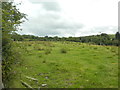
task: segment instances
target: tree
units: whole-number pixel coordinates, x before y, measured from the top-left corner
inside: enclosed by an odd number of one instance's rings
[[[12,2],[2,2],[2,9],[1,7],[2,11],[2,21],[1,19],[2,23],[2,28],[1,26],[2,32],[2,57],[3,55],[2,60],[3,58],[2,63],[2,72],[3,82],[6,88],[5,82],[6,83],[5,81],[8,81],[10,76],[10,73],[9,73],[11,69],[10,67],[13,60],[13,58],[12,51],[10,50],[12,46],[11,44],[12,44],[11,36],[13,32],[17,31],[19,29],[18,26],[20,26],[21,23],[25,21],[20,19],[22,19],[25,18],[26,20],[26,15],[20,12]]]
[[[116,32],[115,37],[117,40],[120,40],[120,33],[118,32]]]
[[[23,35],[18,34],[15,32],[13,33],[12,33],[11,37],[13,41],[23,41],[25,39],[21,36]]]

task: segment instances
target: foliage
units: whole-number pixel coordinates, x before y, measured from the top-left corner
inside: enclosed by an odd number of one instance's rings
[[[46,56],[47,55],[51,53],[51,49],[46,49],[45,52]]]
[[[61,51],[61,53],[67,53],[67,50],[64,48],[62,48]]]
[[[116,32],[115,37],[117,40],[120,40],[120,33],[118,32]]]
[[[19,11],[16,7],[12,2],[2,2],[2,9],[1,7],[2,11],[2,57],[3,55],[2,59],[3,57],[2,66],[3,81],[6,88],[7,87],[6,84],[8,80],[9,82],[10,76],[11,67],[10,67],[13,62],[14,62],[15,58],[14,56],[13,58],[13,53],[14,53],[11,49],[12,45],[12,41],[11,39],[12,33],[16,31],[17,29],[18,31],[18,26],[20,26],[20,24],[25,20],[21,20],[22,18],[26,18],[25,14],[24,14],[20,12]]]
[[[54,37],[50,37],[46,36],[44,37],[40,37],[32,35],[22,35],[16,34],[13,39],[16,41],[21,41],[19,40],[26,41],[24,40],[35,41],[67,41],[78,42],[87,43],[91,43],[99,45],[111,45],[118,46],[119,45],[118,42],[118,37],[120,37],[117,33],[114,35],[109,35],[105,33],[100,34],[102,35],[94,35],[90,36],[78,37],[61,37],[61,38],[56,36]],[[14,39],[17,38],[18,38],[19,36],[19,39]]]

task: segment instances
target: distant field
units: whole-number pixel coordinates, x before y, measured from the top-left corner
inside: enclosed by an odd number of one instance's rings
[[[15,42],[13,43],[14,47],[13,50],[17,52],[19,52],[20,56],[18,54],[18,60],[15,61],[15,63],[12,68],[13,68],[12,73],[14,79],[12,79],[9,83],[10,88],[25,88],[25,86],[21,83],[20,79],[28,84],[34,88],[39,88],[37,87],[44,88],[117,88],[118,86],[118,47],[112,46],[102,46],[85,44],[77,42],[60,42],[30,41],[25,41],[23,42]],[[31,77],[32,78],[27,78],[27,77]],[[20,61],[19,57],[21,57]]]

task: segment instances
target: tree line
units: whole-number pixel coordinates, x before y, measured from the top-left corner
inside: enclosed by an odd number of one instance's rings
[[[118,43],[120,39],[120,33],[118,32],[116,32],[116,34],[111,35],[104,33],[103,33],[99,35],[84,36],[82,37],[57,37],[59,36],[51,37],[48,36],[40,37],[32,35],[21,35],[17,33],[12,34],[12,40],[15,41],[68,41],[77,42],[88,43],[100,45],[113,45],[117,46],[120,44]]]

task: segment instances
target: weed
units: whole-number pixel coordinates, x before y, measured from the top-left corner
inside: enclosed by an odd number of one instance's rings
[[[28,46],[33,46],[30,44],[28,44]]]
[[[85,46],[82,46],[83,49]]]
[[[108,56],[110,57],[106,57],[108,58],[112,58],[112,56]]]
[[[36,50],[42,51],[46,49],[45,48],[37,46],[33,48]]]
[[[62,48],[61,51],[61,53],[67,53],[67,50],[64,48]]]
[[[94,49],[97,49],[97,47],[94,47]]]
[[[106,47],[106,49],[111,49],[108,47]]]
[[[40,47],[36,50],[40,50],[41,51],[45,49]]]
[[[47,55],[51,53],[51,49],[46,49],[45,52],[46,56]]]
[[[44,59],[42,63],[46,63],[46,59],[45,61]]]
[[[37,57],[41,58],[43,56],[41,54]]]

